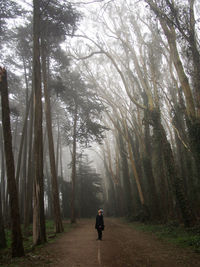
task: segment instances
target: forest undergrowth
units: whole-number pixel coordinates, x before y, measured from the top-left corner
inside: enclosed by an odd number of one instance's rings
[[[68,232],[73,228],[77,226],[68,222],[67,221],[63,223],[64,228],[64,232],[59,234],[55,234],[54,224],[52,220],[47,220],[46,222],[46,226],[47,242],[38,246],[33,246],[32,233],[32,225],[30,225],[28,231],[24,232],[23,230],[23,242],[26,255],[28,254],[34,258],[32,259],[39,257],[40,253],[40,249],[46,245],[48,243],[50,243],[54,242],[64,233]],[[11,231],[7,228],[5,232],[6,233],[7,247],[4,249],[0,250],[0,267],[3,267],[5,263],[6,264],[12,264],[13,261],[13,266],[17,267],[16,266],[17,262],[19,261],[23,261],[23,257],[21,258],[12,258],[11,255]]]
[[[176,222],[172,221],[173,222],[169,222],[166,224],[153,224],[149,223],[133,222],[129,222],[128,224],[135,229],[139,230],[139,231],[152,233],[152,234],[157,236],[159,239],[164,241],[178,246],[184,248],[188,248],[192,249],[195,253],[200,253],[200,225],[197,225],[194,227],[187,228],[182,225],[181,225]]]

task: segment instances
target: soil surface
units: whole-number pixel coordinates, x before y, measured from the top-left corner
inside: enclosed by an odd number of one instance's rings
[[[143,266],[148,267],[162,267],[185,266],[200,266],[200,255],[191,251],[188,249],[179,248],[171,244],[161,241],[155,236],[149,233],[144,233],[136,230],[124,223],[118,219],[110,219],[104,218],[105,228],[102,241],[96,240],[97,236],[97,232],[94,228],[94,220],[82,220],[78,222],[77,226],[73,228],[70,232],[64,234],[52,243],[46,245],[39,250],[39,254],[30,253],[18,262],[15,262],[13,266],[22,266],[29,267],[33,266],[76,267],[126,267],[130,266],[135,267],[139,267]]]

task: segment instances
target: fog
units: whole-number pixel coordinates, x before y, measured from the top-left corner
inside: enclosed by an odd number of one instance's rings
[[[93,1],[40,1],[18,0],[16,1],[2,1],[0,8],[0,45],[1,49],[0,62],[1,70],[2,114],[4,110],[3,90],[8,88],[10,111],[5,122],[2,115],[0,128],[1,166],[1,203],[2,216],[7,225],[11,219],[7,211],[10,198],[18,196],[20,220],[27,226],[33,222],[37,229],[44,217],[53,219],[58,232],[62,231],[62,218],[69,219],[73,223],[83,217],[94,217],[98,209],[103,208],[106,216],[126,217],[138,221],[157,221],[166,222],[174,220],[189,226],[194,224],[199,220],[200,188],[199,170],[200,152],[200,90],[199,68],[200,64],[199,37],[200,21],[199,15],[200,5],[198,1],[111,0]],[[10,119],[12,140],[6,140],[5,130]],[[8,175],[8,162],[12,162],[13,157],[13,175]],[[16,191],[9,185],[9,181],[16,185]],[[12,142],[12,149],[8,149],[8,142]],[[43,211],[38,212],[38,207],[43,207]],[[33,242],[37,243],[37,233]]]

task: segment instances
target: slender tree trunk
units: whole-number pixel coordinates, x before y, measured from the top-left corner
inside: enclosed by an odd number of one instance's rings
[[[43,142],[42,119],[42,100],[41,77],[40,52],[40,46],[39,42],[40,34],[40,0],[33,0],[33,9],[34,7],[33,16],[33,75],[34,97],[34,156],[34,160],[35,164],[34,169],[34,179],[33,202],[33,244],[36,245],[46,242],[46,230],[45,226],[44,203],[44,188],[43,165]]]
[[[131,165],[133,172],[137,187],[140,200],[142,206],[146,205],[145,204],[144,196],[141,184],[141,180],[138,175],[134,158],[131,144],[130,137],[128,131],[128,127],[126,121],[124,120],[126,136],[127,141],[128,145],[128,151]]]
[[[0,143],[1,159],[1,188],[0,188],[2,199],[2,212],[4,220],[7,217],[5,216],[6,210],[6,192],[5,194],[6,190],[5,177],[5,159],[3,145],[2,127],[0,124]]]
[[[116,216],[117,207],[115,191],[113,179],[112,180],[112,175],[109,169],[106,157],[105,158],[105,154],[104,157],[104,167],[106,172],[107,184],[108,200],[107,198],[108,206],[109,216]]]
[[[5,248],[6,246],[6,240],[4,228],[4,223],[2,211],[2,204],[1,189],[0,191],[0,249]]]
[[[56,171],[58,177],[59,163],[59,147],[61,150],[60,143],[60,129],[59,114],[57,117],[57,121],[58,131],[57,129],[58,134],[57,139],[56,154]]]
[[[23,222],[24,222],[25,214],[25,209],[27,194],[27,159],[28,141],[28,115],[26,117],[25,115],[26,125],[24,132],[24,136],[23,155],[22,173],[21,186],[20,198],[21,208],[21,213],[23,218]],[[23,65],[24,69],[24,75],[26,87],[26,114],[28,114],[29,114],[31,102],[31,98],[29,102],[29,89],[27,73],[25,61],[24,57],[22,56]],[[32,99],[32,95],[31,93],[31,97]]]
[[[16,163],[16,160],[18,152],[18,138],[19,134],[18,132],[19,120],[19,116],[18,114],[16,119],[15,126],[15,127],[13,139],[13,149],[14,159]]]
[[[28,118],[30,107],[31,102],[33,97],[33,95],[31,94],[27,107],[25,116],[24,121],[22,132],[22,134],[20,142],[20,146],[19,151],[17,164],[16,177],[17,188],[19,189],[19,180],[21,164],[23,148],[26,137],[27,127]]]
[[[104,155],[104,165],[106,169],[107,173],[108,185],[108,195],[109,209],[113,211],[111,212],[110,210],[110,215],[112,216],[116,216],[117,212],[117,202],[116,191],[115,189],[118,182],[114,173],[113,174],[111,158],[110,146],[106,140],[105,142],[107,154],[107,158],[105,154]]]
[[[59,139],[59,143],[60,153],[60,170],[61,178],[63,181],[63,169],[62,156],[62,152],[61,139]]]
[[[42,68],[43,78],[44,88],[45,104],[45,108],[46,120],[48,137],[49,151],[50,164],[51,174],[52,189],[53,197],[53,205],[54,217],[55,229],[56,233],[58,233],[63,232],[63,228],[60,209],[60,204],[58,186],[55,157],[54,146],[53,135],[52,130],[52,126],[51,109],[50,98],[47,86],[47,82],[46,63],[45,46],[43,38],[42,39]]]
[[[75,103],[74,119],[73,134],[73,143],[72,160],[72,172],[71,177],[72,185],[71,202],[71,223],[75,223],[76,221],[75,203],[76,192],[76,157],[77,133],[77,118],[78,120],[77,113],[77,104]]]
[[[2,123],[3,127],[4,145],[5,156],[6,160],[7,178],[8,188],[10,200],[11,219],[12,235],[12,257],[20,257],[24,255],[23,243],[20,224],[19,205],[18,196],[15,178],[15,173],[14,160],[12,148],[12,140],[10,120],[10,113],[8,96],[7,75],[6,70],[1,68],[0,71],[0,89],[2,101]]]
[[[131,185],[130,180],[129,170],[127,157],[126,153],[125,146],[122,135],[119,132],[118,137],[119,150],[121,161],[122,173],[123,181],[123,185],[125,200],[125,208],[126,206],[125,215],[128,216],[132,216],[133,210],[133,202]]]
[[[27,230],[30,222],[31,213],[32,209],[32,205],[33,189],[33,180],[34,166],[33,159],[32,155],[34,155],[33,147],[33,98],[32,96],[30,111],[29,134],[28,132],[29,137],[29,141],[28,148],[29,146],[28,153],[28,168],[27,177],[26,192],[27,192],[25,201],[24,220],[24,229]]]

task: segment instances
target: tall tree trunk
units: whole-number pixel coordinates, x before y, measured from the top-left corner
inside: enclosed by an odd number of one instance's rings
[[[61,178],[63,181],[63,169],[62,156],[62,151],[61,138],[59,138],[59,142],[58,142],[60,150],[60,172]]]
[[[6,160],[7,178],[8,188],[10,200],[11,219],[12,235],[12,257],[20,257],[24,255],[23,241],[22,238],[20,223],[19,207],[18,196],[15,178],[15,173],[14,160],[12,148],[12,140],[10,120],[10,113],[8,96],[7,75],[6,70],[1,68],[0,71],[0,89],[2,101],[1,100],[2,106],[2,123],[3,127],[4,145],[5,156]]]
[[[50,103],[50,98],[47,86],[47,80],[46,63],[45,46],[43,38],[42,39],[42,68],[43,78],[44,88],[45,104],[45,108],[46,120],[48,137],[49,151],[50,164],[51,174],[52,189],[53,197],[53,205],[54,217],[55,229],[56,233],[60,233],[63,232],[63,228],[60,209],[60,204],[58,186],[55,157],[54,146],[52,128],[51,108]]]
[[[107,173],[108,189],[108,198],[110,214],[112,216],[116,216],[117,212],[117,201],[116,192],[115,187],[116,189],[116,184],[118,183],[117,179],[112,169],[111,154],[110,150],[110,146],[107,141],[106,139],[105,142],[107,154],[107,158],[105,154],[104,155],[104,165]]]
[[[13,142],[12,140],[13,144],[13,150],[14,160],[16,163],[16,160],[18,152],[18,139],[19,135],[18,131],[19,121],[19,115],[17,115],[15,124],[14,131]]]
[[[31,102],[33,97],[33,95],[32,93],[28,102],[25,116],[24,121],[22,132],[20,143],[19,151],[18,156],[17,164],[16,177],[17,188],[19,191],[19,180],[21,164],[23,148],[27,133],[27,128],[28,118],[30,107]]]
[[[116,216],[117,212],[116,213],[117,209],[116,203],[117,205],[116,199],[114,183],[112,177],[112,175],[109,169],[106,157],[105,158],[105,154],[104,157],[104,165],[107,181],[107,192],[108,211],[108,215],[111,216]]]
[[[2,204],[1,189],[0,191],[0,249],[5,248],[6,246],[6,240],[4,228],[4,223],[2,211]]]
[[[161,218],[161,214],[160,203],[158,198],[158,194],[156,188],[155,178],[153,173],[152,160],[152,144],[150,134],[150,126],[148,120],[148,110],[144,110],[144,121],[143,119],[144,126],[144,137],[145,151],[143,151],[142,160],[143,167],[145,176],[148,183],[149,191],[150,191],[149,198],[152,220],[156,220]],[[148,99],[146,94],[144,92],[143,97],[144,105],[148,107]]]
[[[58,128],[57,132],[58,134],[57,139],[56,154],[56,171],[58,177],[59,163],[59,149],[61,149],[60,142],[60,128],[59,115],[57,115],[57,124]]]
[[[199,73],[200,65],[200,53],[198,49],[198,43],[196,35],[195,28],[196,21],[194,13],[194,6],[195,0],[190,0],[190,33],[189,40],[191,48],[193,61],[193,68],[194,74],[193,72],[194,90],[195,99],[197,114],[197,118],[200,119],[200,77]]]
[[[132,216],[133,210],[133,202],[131,185],[130,180],[128,162],[125,147],[125,143],[121,134],[119,132],[118,137],[119,150],[121,161],[122,172],[123,182],[124,193],[125,199],[125,208],[126,206],[125,215],[128,216]]]
[[[153,126],[154,134],[155,138],[160,141],[160,148],[158,148],[162,151],[168,177],[171,186],[181,213],[183,221],[186,227],[192,226],[195,221],[195,217],[190,208],[190,205],[184,191],[182,179],[179,177],[176,169],[174,157],[171,148],[170,144],[167,139],[165,131],[160,121],[160,113],[157,111],[152,111],[151,113],[151,117],[153,122]]]
[[[46,230],[45,226],[44,203],[44,188],[43,165],[43,142],[42,119],[42,100],[41,77],[40,52],[40,46],[39,42],[40,34],[40,0],[33,0],[33,53],[33,75],[34,97],[34,158],[35,165],[34,170],[34,179],[33,202],[33,244],[36,245],[46,242]]]
[[[29,141],[28,148],[29,146],[28,153],[28,168],[27,177],[26,192],[27,192],[25,201],[24,218],[24,229],[27,230],[30,222],[31,213],[32,209],[32,205],[33,189],[33,180],[34,166],[33,157],[34,153],[33,148],[34,147],[33,142],[33,98],[32,96],[30,111],[29,131],[28,136],[29,134]]]
[[[124,120],[124,124],[125,128],[126,138],[128,145],[128,151],[131,165],[133,173],[136,183],[139,196],[142,207],[146,206],[145,205],[144,195],[143,192],[141,184],[141,178],[139,178],[138,172],[136,168],[136,164],[135,162],[133,153],[131,144],[130,137],[128,130],[128,126],[126,120]]]
[[[76,157],[77,133],[77,121],[78,117],[77,114],[77,110],[78,108],[76,102],[75,104],[74,117],[73,134],[73,141],[72,158],[72,171],[71,178],[72,184],[71,201],[71,223],[75,223],[76,221],[75,203],[76,193]]]
[[[2,127],[0,124],[0,143],[1,159],[1,185],[0,189],[2,198],[2,210],[3,218],[5,219],[6,215],[5,217],[6,209],[6,190],[5,186],[6,188],[5,179],[5,159],[3,145]]]
[[[28,140],[28,135],[27,137],[28,132],[28,115],[27,116],[27,118],[25,118],[26,122],[27,120],[24,134],[23,156],[22,173],[21,185],[20,200],[21,212],[23,221],[24,223],[25,214],[25,210],[27,190],[27,158]],[[29,101],[29,90],[27,73],[24,56],[22,56],[23,65],[24,69],[24,75],[26,87],[26,114],[27,114],[29,114],[30,108],[30,107],[32,100]],[[33,94],[31,92],[31,99]]]

